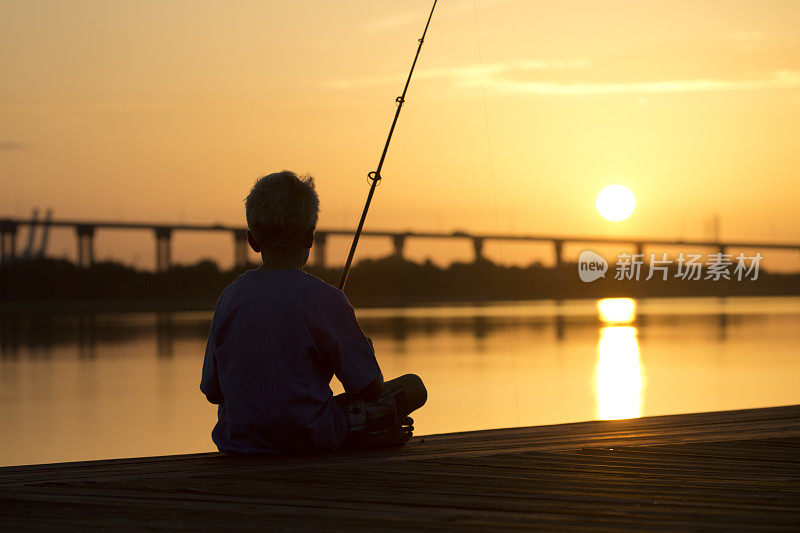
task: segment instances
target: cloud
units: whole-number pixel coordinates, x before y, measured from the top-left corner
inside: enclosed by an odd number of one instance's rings
[[[540,81],[523,81],[499,78],[491,78],[486,81],[486,87],[499,92],[570,96],[581,95],[640,94],[669,93],[716,92],[725,91],[751,91],[796,88],[800,87],[800,71],[792,70],[780,70],[759,78],[743,79],[719,79],[709,78],[687,79],[674,79],[654,81],[617,83],[564,83]],[[466,83],[479,86],[480,80],[470,80]]]
[[[472,86],[476,80],[479,86],[484,77],[492,76],[499,77],[515,72],[524,71],[571,70],[585,68],[587,63],[582,60],[556,61],[537,60],[526,60],[522,61],[505,62],[481,65],[473,64],[456,67],[430,68],[416,71],[414,76],[416,80],[441,80],[448,81],[460,86]],[[339,89],[348,89],[383,85],[402,81],[408,73],[333,80],[325,82],[326,88]]]
[[[742,78],[727,76],[690,77],[678,76],[661,79],[614,81],[598,80],[595,73],[589,71],[586,60],[526,60],[486,64],[482,67],[478,64],[421,70],[414,75],[418,80],[437,80],[447,84],[454,89],[472,89],[484,87],[496,93],[571,96],[626,94],[683,93],[733,91],[749,91],[800,88],[800,70],[784,68]],[[334,80],[326,82],[326,88],[344,90],[402,82],[403,73],[390,75]],[[581,81],[581,75],[588,81]],[[587,80],[594,75],[592,81]]]
[[[47,116],[68,113],[131,113],[153,111],[165,111],[188,108],[190,104],[185,100],[168,100],[156,101],[134,100],[95,100],[93,101],[78,101],[74,102],[66,101],[49,104],[12,104],[8,105],[0,104],[0,115],[21,116]],[[16,149],[22,149],[30,147],[24,143]],[[15,146],[21,143],[6,143]]]
[[[30,147],[30,145],[25,143],[10,141],[0,141],[0,151],[13,151],[24,150]]]

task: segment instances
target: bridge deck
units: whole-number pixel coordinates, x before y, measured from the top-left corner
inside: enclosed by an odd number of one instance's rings
[[[507,233],[475,233],[461,230],[445,231],[366,229],[361,235],[374,237],[444,239],[467,239],[513,241],[552,242],[587,244],[591,243],[705,247],[716,249],[720,247],[731,248],[800,250],[800,242],[742,241],[724,241],[705,239],[680,239],[659,237],[637,236],[582,235]],[[179,223],[140,221],[84,220],[57,219],[39,220],[32,218],[20,218],[0,217],[0,232],[6,231],[15,233],[19,226],[41,226],[95,229],[164,231],[233,232],[243,233],[247,228],[243,225],[191,223]],[[317,234],[323,237],[329,235],[352,237],[354,233],[354,228],[317,228]]]
[[[594,529],[675,529],[698,528],[799,529],[800,523],[800,406],[772,408],[449,434],[416,438],[402,450],[351,454],[292,457],[236,457],[208,454],[0,468],[0,529],[89,528],[240,529],[272,527],[309,529],[330,528],[452,528],[481,530],[524,527]]]

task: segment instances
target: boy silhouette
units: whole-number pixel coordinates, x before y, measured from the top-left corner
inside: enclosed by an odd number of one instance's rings
[[[284,171],[259,178],[245,200],[249,244],[262,258],[262,265],[241,275],[225,289],[216,304],[206,348],[200,388],[210,402],[218,405],[218,421],[212,432],[212,439],[220,451],[239,453],[282,453],[402,445],[410,439],[414,428],[408,414],[424,404],[428,395],[419,376],[408,374],[385,383],[371,343],[358,324],[353,309],[343,292],[302,270],[314,240],[319,204],[313,178]],[[329,384],[334,374],[343,385],[346,392],[334,397]]]

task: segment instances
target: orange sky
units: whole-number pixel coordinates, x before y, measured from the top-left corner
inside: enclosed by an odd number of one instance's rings
[[[704,220],[718,211],[724,238],[800,241],[800,1],[587,1],[475,0],[441,0],[431,26],[367,224],[369,228],[638,235],[704,239]],[[34,206],[53,207],[56,217],[197,222],[239,223],[243,218],[242,198],[258,175],[285,168],[316,175],[322,202],[321,227],[354,227],[367,189],[365,174],[374,168],[431,2],[427,0],[244,2],[106,0],[61,2],[4,0],[0,12],[0,215],[26,216]],[[152,265],[152,235],[98,233],[97,255]],[[594,195],[609,183],[624,183],[636,193],[639,207],[632,218],[622,223],[605,222],[594,209]],[[210,256],[231,262],[229,236],[176,236],[175,255],[182,262]],[[471,257],[468,242],[438,247],[410,242],[411,256]],[[547,248],[508,247],[503,256],[525,262],[549,254]],[[72,234],[54,234],[50,252],[73,254]],[[332,241],[331,259],[345,255],[347,242]],[[364,254],[388,251],[388,243],[365,243]]]

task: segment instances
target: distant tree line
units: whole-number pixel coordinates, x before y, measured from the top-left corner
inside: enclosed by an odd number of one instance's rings
[[[613,264],[604,278],[588,283],[579,281],[576,264],[566,264],[560,269],[534,264],[524,267],[499,265],[486,260],[475,263],[454,263],[446,267],[438,267],[430,261],[418,263],[391,256],[386,258],[362,260],[352,268],[346,289],[349,298],[355,306],[398,305],[432,302],[480,301],[546,298],[593,298],[619,296],[640,297],[671,296],[766,295],[800,295],[800,275],[769,273],[762,269],[757,280],[677,280],[672,269],[666,282],[657,276],[647,281],[619,281],[615,279]],[[65,260],[44,259],[11,264],[0,269],[0,303],[6,310],[21,306],[85,304],[113,308],[211,308],[224,287],[233,281],[244,270],[221,270],[215,262],[206,260],[187,266],[176,266],[163,273],[139,270],[116,262],[100,262],[88,268],[80,268]],[[338,268],[318,269],[311,265],[305,270],[334,285],[340,273]]]

